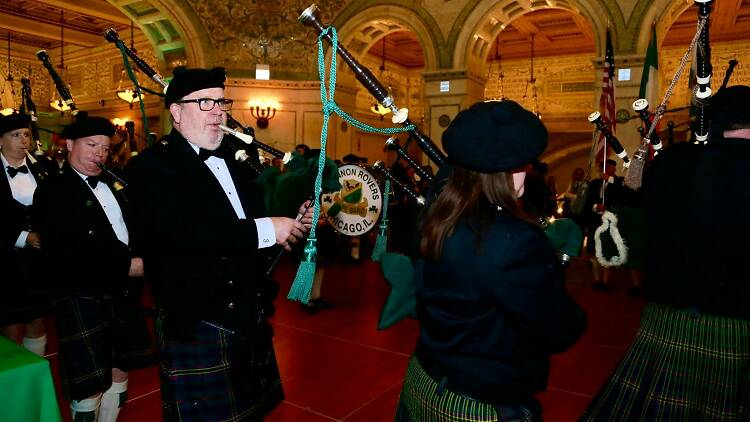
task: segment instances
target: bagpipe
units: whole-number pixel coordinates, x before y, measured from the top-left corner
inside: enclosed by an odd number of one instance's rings
[[[39,131],[37,124],[37,120],[36,107],[31,94],[30,80],[26,78],[21,78],[22,88],[22,101],[18,112],[28,114],[30,117],[30,128],[32,137],[32,141],[34,144],[34,152],[33,156],[27,149],[26,152],[27,157],[31,165],[37,165],[39,172],[39,177],[43,180],[47,178],[48,176],[47,172],[42,165],[38,165],[37,157],[40,159],[44,159],[45,153],[42,148],[42,144],[40,140]]]
[[[352,70],[356,78],[375,99],[383,106],[390,109],[394,113],[392,120],[394,124],[400,124],[406,127],[412,127],[409,131],[428,158],[439,166],[444,165],[445,157],[429,137],[423,134],[408,118],[408,109],[404,108],[399,109],[395,104],[393,99],[386,88],[381,84],[370,70],[359,63],[353,57],[341,44],[335,43],[336,51],[332,54],[338,54]],[[317,14],[318,10],[317,6],[312,5],[302,12],[298,19],[302,24],[310,26],[321,36],[334,46],[333,36],[321,22]]]
[[[427,135],[423,134],[420,130],[408,117],[408,108],[398,108],[392,96],[388,91],[368,68],[359,63],[346,48],[339,43],[334,41],[334,36],[329,29],[333,28],[322,23],[318,14],[318,6],[312,5],[301,13],[298,19],[302,24],[312,27],[321,38],[325,38],[336,50],[331,54],[340,56],[353,72],[354,76],[373,97],[384,107],[390,109],[393,113],[392,122],[407,129],[410,134],[409,138],[414,140],[427,157],[439,167],[446,163],[445,156]],[[433,182],[433,176],[428,173],[399,145],[398,140],[395,136],[390,136],[385,143],[385,147],[396,152],[399,160],[403,159],[421,178],[429,182]],[[376,162],[373,167],[382,173],[389,183],[394,185],[421,206],[425,205],[425,199],[407,186],[397,177],[390,172],[382,162]],[[390,186],[386,186],[385,193],[389,194]],[[383,203],[388,203],[387,198]]]
[[[40,50],[36,54],[38,58],[43,64],[48,71],[55,85],[59,95],[61,96],[61,101],[68,105],[74,118],[83,118],[88,114],[84,112],[80,112],[73,99],[70,91],[51,63],[48,53],[44,50]],[[126,202],[127,200],[124,194],[123,190],[128,184],[107,166],[101,162],[96,165],[114,181],[115,192],[119,194]]]
[[[636,190],[641,187],[644,168],[652,150],[656,156],[662,148],[662,142],[656,129],[659,121],[667,111],[666,105],[687,64],[691,61],[693,50],[696,55],[696,84],[692,95],[694,99],[693,109],[695,116],[695,121],[693,125],[693,139],[695,143],[707,143],[709,139],[709,128],[710,124],[707,114],[707,108],[712,94],[711,83],[712,70],[711,59],[711,51],[709,39],[709,24],[713,0],[693,0],[698,9],[698,19],[696,31],[665,93],[662,101],[653,112],[648,111],[649,104],[646,99],[637,99],[632,106],[642,122],[642,134],[639,147],[630,161],[619,146],[613,145],[615,152],[624,162],[624,167],[628,169],[625,185]],[[605,130],[608,122],[598,123],[594,116],[597,112],[589,115],[589,121],[596,124],[598,130]],[[731,61],[723,86],[725,86],[736,63],[735,59],[735,65]],[[617,139],[609,134],[608,139]]]
[[[41,61],[44,67],[46,68],[52,79],[57,91],[61,98],[61,105],[63,103],[69,107],[73,116],[75,117],[79,111],[67,86],[61,78],[50,61],[49,55],[46,50],[39,50],[36,54],[37,58]]]
[[[231,136],[224,139],[222,146],[228,149],[236,161],[247,164],[255,173],[260,174],[263,170],[258,157],[258,149],[280,159],[286,164],[292,158],[290,153],[285,153],[258,140],[255,136],[253,128],[244,126],[229,114],[227,114],[227,125],[219,128]],[[112,27],[104,32],[104,38],[115,45],[130,58],[145,75],[162,87],[165,92],[168,84],[164,78],[121,40],[118,34]]]

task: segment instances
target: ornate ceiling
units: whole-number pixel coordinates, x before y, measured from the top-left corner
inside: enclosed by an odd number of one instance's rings
[[[742,40],[750,38],[750,0],[721,0],[714,2],[711,19],[710,38],[714,42]],[[697,22],[697,13],[695,8],[690,7],[679,16],[669,30],[662,45],[667,46],[688,45],[695,33]]]
[[[48,0],[3,0],[0,4],[0,37],[6,41],[10,31],[11,40],[31,47],[44,48],[59,47],[61,38],[61,22],[64,28],[64,43],[84,47],[93,47],[103,43],[103,33],[109,26],[121,31],[130,28],[130,20],[115,7],[103,0],[80,0],[70,1]]]
[[[27,50],[60,47],[60,25],[63,21],[65,44],[87,48],[103,44],[101,33],[108,27],[116,28],[124,39],[128,38],[131,21],[136,23],[136,37],[142,32],[155,48],[155,53],[169,67],[186,62],[185,26],[192,26],[192,34],[206,34],[205,39],[191,41],[207,45],[207,56],[200,59],[206,65],[223,65],[229,68],[253,70],[255,63],[265,62],[271,64],[279,77],[308,72],[314,67],[315,38],[309,29],[297,23],[298,12],[309,4],[311,0],[286,0],[274,2],[219,0],[1,0],[0,5],[0,46],[4,47],[9,35],[13,45]],[[566,54],[594,53],[598,49],[593,27],[570,1],[533,0],[524,6],[524,2],[498,2],[499,11],[492,10],[493,15],[502,12],[495,21],[502,29],[493,41],[491,36],[483,49],[489,61],[498,54],[507,59],[530,57],[532,35],[536,57]],[[424,47],[413,32],[403,25],[398,25],[380,20],[374,20],[361,28],[362,36],[353,40],[349,49],[362,52],[366,51],[378,58],[383,56],[381,39],[385,36],[385,54],[388,60],[408,68],[424,68]],[[750,0],[723,0],[714,2],[711,33],[713,41],[729,41],[750,38]],[[664,46],[686,45],[693,34],[696,20],[695,7],[688,7],[676,20],[663,42]],[[351,0],[324,0],[319,2],[324,22],[332,22],[335,16],[353,4]],[[369,3],[418,8],[417,2],[382,1]]]

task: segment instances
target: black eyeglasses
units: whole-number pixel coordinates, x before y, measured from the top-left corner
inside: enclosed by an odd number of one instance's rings
[[[222,111],[230,111],[232,107],[234,100],[230,99],[226,99],[198,98],[200,99],[181,100],[175,102],[180,104],[189,103],[197,103],[201,111],[212,111],[217,103]]]

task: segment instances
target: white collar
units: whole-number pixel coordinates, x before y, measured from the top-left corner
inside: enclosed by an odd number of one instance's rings
[[[23,160],[19,166],[17,167],[12,166],[7,160],[3,153],[0,152],[0,158],[2,161],[3,168],[7,168],[9,166],[16,168],[20,167],[24,165],[29,166],[27,162],[27,157],[23,156]]]

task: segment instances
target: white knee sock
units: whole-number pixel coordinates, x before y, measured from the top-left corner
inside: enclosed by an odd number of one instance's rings
[[[104,392],[99,413],[98,422],[115,422],[118,416],[121,406],[124,405],[124,399],[121,404],[121,395],[127,391],[127,380],[120,382],[113,382],[110,388],[105,392]]]
[[[96,420],[96,416],[98,412],[100,406],[101,400],[101,395],[94,398],[85,399],[80,401],[75,400],[71,401],[72,416],[72,420],[75,422],[77,414],[89,413],[93,413],[94,418],[83,418],[87,421],[92,420]]]
[[[42,335],[41,337],[35,338],[23,337],[23,346],[28,350],[40,356],[44,357],[46,347],[47,339],[46,335]]]

